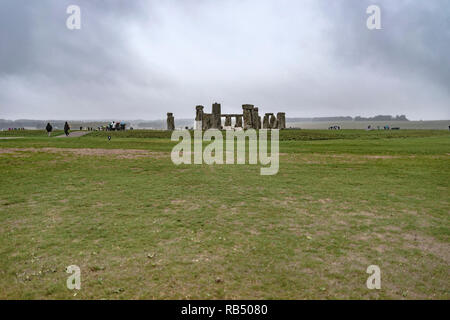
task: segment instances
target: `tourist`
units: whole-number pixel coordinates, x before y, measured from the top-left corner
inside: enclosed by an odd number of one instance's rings
[[[69,136],[69,133],[70,127],[68,123],[69,122],[65,122],[64,128],[64,132],[66,136]]]
[[[48,134],[48,138],[49,137],[51,136],[52,128],[51,124],[49,123],[47,123],[46,130]]]

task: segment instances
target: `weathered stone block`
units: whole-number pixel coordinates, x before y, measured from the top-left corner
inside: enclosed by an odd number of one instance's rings
[[[259,124],[259,119],[258,108],[256,107],[254,107],[252,111],[252,128],[255,129],[259,129],[259,127],[258,122]]]
[[[284,112],[281,112],[277,113],[277,128],[280,129],[285,129],[286,127],[285,114]]]
[[[243,113],[244,127],[245,131],[247,129],[253,128],[253,110],[254,106],[249,104],[246,104],[242,105]]]
[[[269,129],[270,124],[269,123],[269,119],[270,115],[266,113],[264,116],[263,121],[263,129]]]
[[[270,117],[270,128],[272,129],[276,129],[276,118],[274,114],[272,113]]]
[[[235,127],[238,128],[242,128],[242,116],[236,116],[236,120]]]
[[[231,116],[227,116],[226,115],[225,120],[224,126],[228,127],[226,126],[230,127],[232,123],[231,118]]]
[[[203,112],[204,107],[202,105],[198,105],[197,107],[196,105],[196,116],[195,121],[201,121],[203,120],[203,116],[204,110]]]
[[[212,106],[212,128],[220,129],[221,127],[221,105],[218,103],[214,103]]]
[[[173,113],[167,113],[167,130],[171,130],[171,131],[175,130],[175,125],[174,120]]]
[[[203,115],[202,130],[207,130],[211,128],[212,122],[212,114],[204,113]]]

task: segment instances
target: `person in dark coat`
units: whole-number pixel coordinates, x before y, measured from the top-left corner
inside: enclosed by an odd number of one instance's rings
[[[47,123],[46,130],[48,134],[49,138],[51,136],[52,128],[51,124],[49,123]]]
[[[65,122],[64,129],[64,131],[67,137],[69,134],[70,127],[68,123],[68,122]]]

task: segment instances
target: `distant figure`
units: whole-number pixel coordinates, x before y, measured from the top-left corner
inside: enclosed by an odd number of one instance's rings
[[[68,123],[69,122],[65,122],[64,128],[64,132],[67,137],[69,134],[70,127]]]
[[[52,128],[51,124],[49,123],[47,123],[46,130],[48,134],[48,138],[49,137],[51,136]]]

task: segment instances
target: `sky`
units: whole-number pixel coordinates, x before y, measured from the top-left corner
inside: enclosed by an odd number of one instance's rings
[[[175,118],[194,118],[196,105],[204,105],[207,113],[214,102],[222,103],[222,113],[239,113],[243,104],[252,104],[259,107],[260,113],[284,111],[287,117],[354,116],[372,116],[380,114],[406,114],[410,120],[429,120],[450,119],[450,1],[446,0],[333,0],[164,0],[160,1],[122,0],[1,0],[0,13],[0,119],[149,119],[165,119],[167,112],[173,112]],[[367,7],[374,4],[381,8],[381,30],[369,30],[365,24],[369,16],[366,12]],[[66,27],[68,5],[78,5],[81,10],[81,30],[71,30]]]

